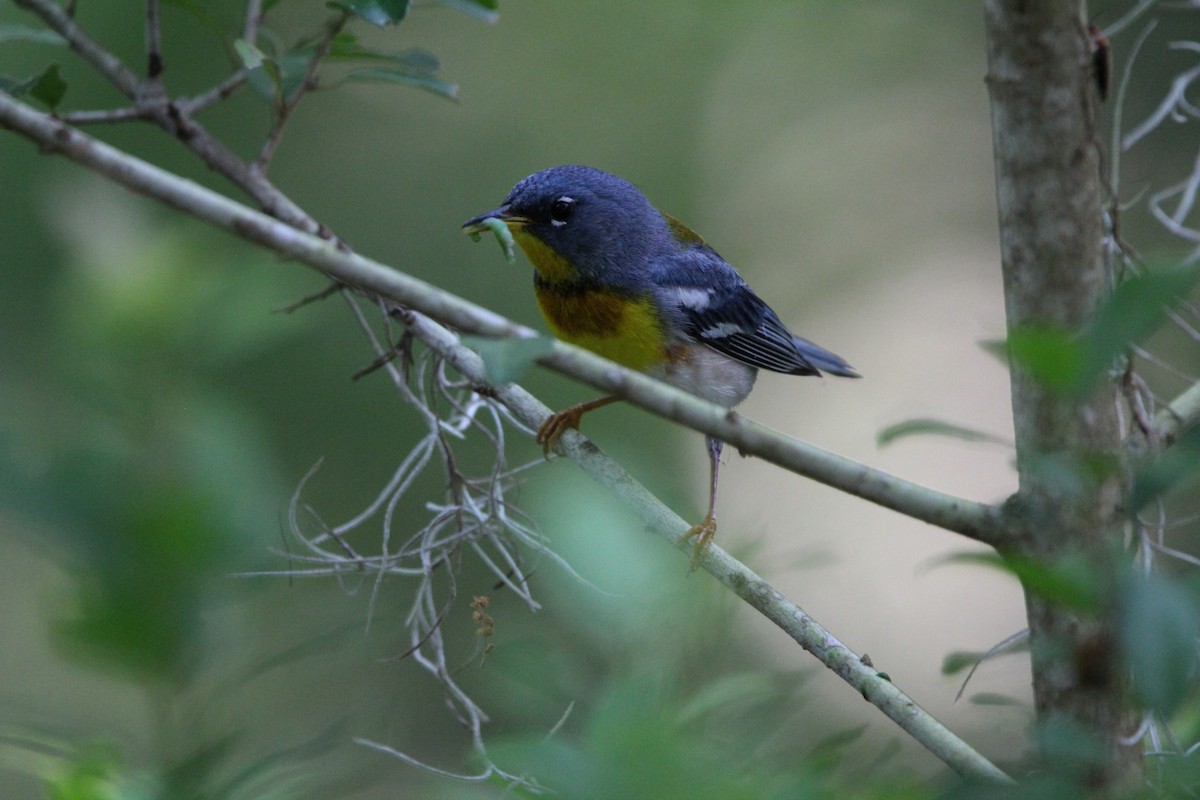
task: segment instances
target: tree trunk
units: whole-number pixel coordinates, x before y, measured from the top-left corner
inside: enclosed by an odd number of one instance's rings
[[[985,9],[996,179],[1008,331],[1048,328],[1074,333],[1082,330],[1111,289],[1111,274],[1104,257],[1099,142],[1095,126],[1097,97],[1091,73],[1089,47],[1080,0],[986,0]],[[1124,483],[1120,469],[1120,433],[1116,412],[1116,390],[1110,381],[1087,395],[1052,390],[1014,363],[1011,384],[1020,490],[1012,503],[1023,533],[1014,548],[1019,554],[1052,564],[1072,555],[1102,569],[1120,542]],[[1039,723],[1084,730],[1103,747],[1104,759],[1088,771],[1087,781],[1098,789],[1116,789],[1141,775],[1141,746],[1122,743],[1138,725],[1126,697],[1124,678],[1113,667],[1113,637],[1103,616],[1071,610],[1033,594],[1025,588],[1032,649],[1033,690]]]

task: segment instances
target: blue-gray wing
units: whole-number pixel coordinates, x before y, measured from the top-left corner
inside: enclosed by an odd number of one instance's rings
[[[688,337],[750,366],[794,375],[818,375],[823,371],[847,377],[859,376],[840,356],[793,335],[769,306],[757,296],[736,271],[707,246],[692,247],[657,267],[654,276],[660,301],[676,323]]]

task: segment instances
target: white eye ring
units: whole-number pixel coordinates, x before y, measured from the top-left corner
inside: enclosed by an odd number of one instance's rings
[[[556,227],[561,227],[567,224],[567,221],[574,211],[575,199],[569,196],[564,195],[555,200],[551,207],[551,224]]]

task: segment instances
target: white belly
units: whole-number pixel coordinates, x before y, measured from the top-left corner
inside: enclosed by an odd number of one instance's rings
[[[757,375],[756,369],[723,355],[704,345],[681,342],[670,347],[671,360],[648,372],[653,376],[706,400],[731,408],[739,403],[750,393]]]

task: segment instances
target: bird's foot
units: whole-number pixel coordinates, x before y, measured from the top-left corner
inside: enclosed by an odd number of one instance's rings
[[[717,523],[714,515],[710,512],[702,522],[691,527],[683,536],[681,540],[696,539],[689,568],[689,574],[699,567],[701,558],[715,536],[717,529]]]
[[[544,455],[548,457],[557,444],[563,433],[569,429],[578,430],[582,416],[589,408],[589,404],[581,403],[550,415],[543,421],[536,434],[535,441],[542,446]]]

